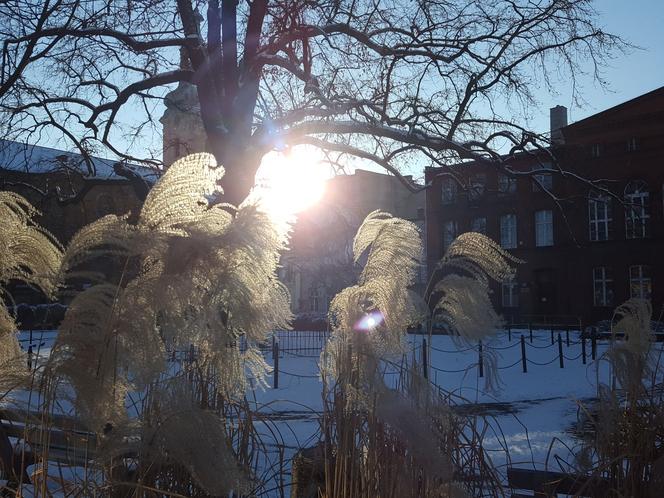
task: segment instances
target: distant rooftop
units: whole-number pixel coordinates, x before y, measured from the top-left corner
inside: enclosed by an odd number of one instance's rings
[[[92,156],[88,158],[94,166],[95,174],[90,174],[87,161],[82,154],[41,146],[0,139],[0,169],[24,173],[41,174],[67,170],[79,172],[84,178],[98,180],[122,180],[126,178],[116,173],[114,167],[119,161]],[[154,182],[160,174],[153,168],[139,165],[124,163],[124,167],[133,171],[149,182]]]

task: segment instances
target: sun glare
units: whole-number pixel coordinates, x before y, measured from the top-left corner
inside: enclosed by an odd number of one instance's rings
[[[263,206],[269,214],[281,219],[288,219],[305,210],[319,201],[324,192],[327,176],[325,167],[321,163],[314,150],[303,148],[298,148],[285,152],[271,152],[264,157],[256,176],[256,183]]]

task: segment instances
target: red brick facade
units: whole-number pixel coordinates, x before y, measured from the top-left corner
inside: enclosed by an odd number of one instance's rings
[[[510,219],[503,218],[503,243],[517,246],[509,251],[526,262],[518,267],[516,284],[511,295],[508,286],[494,285],[494,305],[507,317],[526,320],[528,315],[548,315],[552,320],[579,316],[586,324],[611,317],[612,310],[633,295],[649,296],[653,305],[655,319],[659,320],[664,300],[664,218],[662,193],[664,184],[664,87],[561,129],[565,141],[551,150],[562,170],[572,174],[537,177],[550,184],[550,196],[534,184],[531,175],[517,175],[542,166],[557,167],[544,155],[523,157],[512,162],[511,167],[517,172],[515,193],[509,192],[507,181],[496,171],[475,163],[426,170],[426,179],[431,185],[426,194],[426,228],[428,263],[429,270],[442,255],[445,228],[456,222],[457,234],[470,230],[473,219],[486,218],[486,235],[501,243],[501,217],[516,215],[516,240],[510,244]],[[453,188],[445,186],[455,182],[448,175],[452,171],[461,181],[455,200],[448,199]],[[593,181],[606,191],[600,191],[574,176]],[[443,200],[444,189],[449,202]],[[477,189],[468,188],[474,182]]]

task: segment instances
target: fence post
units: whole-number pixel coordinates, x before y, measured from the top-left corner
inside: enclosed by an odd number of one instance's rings
[[[529,323],[529,327],[530,341],[531,345],[533,342],[533,334],[532,323]]]
[[[559,332],[558,335],[557,340],[558,344],[559,360],[559,364],[560,368],[564,368],[564,361],[562,344],[561,335]]]
[[[423,374],[425,379],[428,379],[428,372],[427,351],[427,343],[426,338],[423,338],[422,343],[422,354],[423,370]]]
[[[273,348],[274,367],[273,382],[273,386],[276,390],[279,386],[279,343],[275,340]]]
[[[276,338],[273,332],[272,341],[272,358],[274,361],[275,357],[275,350]]]
[[[586,359],[586,341],[585,336],[582,335],[581,337],[582,355],[582,362],[585,366],[587,360]]]
[[[27,365],[29,370],[33,369],[32,368],[33,347],[32,345],[33,344],[29,344],[27,355]]]
[[[550,331],[551,341],[551,345],[554,345],[554,331],[552,327]]]
[[[566,346],[568,347],[570,346],[569,333],[569,326],[567,326],[566,331]]]
[[[522,366],[523,373],[527,373],[526,349],[525,344],[525,339],[523,335],[523,333],[520,338],[521,346]]]
[[[592,329],[591,330],[591,356],[592,360],[596,360],[596,336],[594,328]]]
[[[481,379],[484,375],[483,362],[483,349],[482,342],[480,339],[479,344],[479,357],[478,361],[479,369],[479,376]]]

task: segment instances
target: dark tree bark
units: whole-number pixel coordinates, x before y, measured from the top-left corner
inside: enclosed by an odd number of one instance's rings
[[[428,167],[475,158],[508,171],[508,155],[548,145],[548,139],[519,126],[515,117],[501,115],[500,108],[519,102],[525,112],[534,102],[532,87],[556,84],[552,79],[562,71],[562,78],[575,78],[589,59],[599,69],[615,51],[627,48],[623,41],[597,28],[591,0],[501,1],[464,0],[384,3],[372,1],[208,0],[203,18],[191,0],[136,0],[124,7],[110,0],[92,13],[75,0],[11,0],[0,4],[0,38],[3,43],[0,86],[0,109],[11,138],[34,139],[49,128],[82,150],[106,148],[120,158],[158,163],[159,150],[150,155],[125,148],[128,134],[137,143],[158,127],[155,104],[175,82],[190,82],[195,85],[208,148],[227,172],[223,182],[227,200],[237,203],[247,195],[263,155],[272,149],[305,144],[322,149],[331,161],[342,165],[352,156],[373,162],[397,176],[405,163]],[[177,67],[179,49],[185,51],[192,68]],[[496,148],[509,143],[507,158]]]

